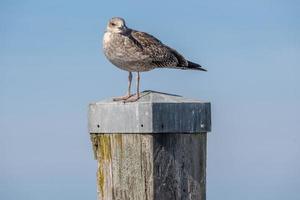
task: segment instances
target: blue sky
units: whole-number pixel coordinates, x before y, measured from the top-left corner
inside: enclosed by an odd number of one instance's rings
[[[111,65],[105,58],[101,51],[102,36],[108,19],[114,16],[120,16],[125,18],[129,27],[151,33],[170,46],[175,48],[189,59],[202,65],[208,69],[208,73],[174,70],[156,70],[146,73],[142,73],[141,88],[173,93],[212,102],[213,129],[208,138],[207,200],[221,199],[236,200],[260,199],[265,200],[300,199],[299,189],[300,185],[300,66],[300,1],[273,1],[269,0],[237,1],[147,1],[48,1],[26,0],[22,1],[2,0],[0,4],[0,199],[10,200],[21,199],[39,200],[56,199],[96,199],[96,163],[93,159],[92,149],[87,131],[87,106],[91,102],[123,94],[127,86],[127,73]]]

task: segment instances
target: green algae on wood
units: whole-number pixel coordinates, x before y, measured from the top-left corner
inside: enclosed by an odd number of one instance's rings
[[[107,135],[99,134],[97,138],[98,146],[97,153],[98,157],[97,155],[99,161],[110,160],[111,160],[111,140],[109,135]]]
[[[102,197],[103,199],[104,193],[104,189],[105,179],[104,175],[106,174],[103,172],[103,168],[100,166],[98,167],[97,176],[98,187],[99,189]]]
[[[98,185],[98,192],[102,194],[101,195],[102,199],[104,199],[105,192],[107,188],[106,184],[108,184],[106,182],[109,177],[105,177],[108,176],[107,172],[105,171],[106,167],[103,167],[111,164],[111,157],[112,159],[111,152],[111,137],[110,135],[98,134],[92,134],[91,136],[91,140],[93,143],[93,148],[95,157],[98,161],[97,181]]]

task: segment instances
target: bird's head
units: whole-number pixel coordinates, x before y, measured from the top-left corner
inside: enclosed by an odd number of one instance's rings
[[[125,25],[125,20],[119,17],[115,17],[111,19],[110,19],[107,25],[107,30],[108,32],[117,33],[125,33],[127,30],[126,23]]]

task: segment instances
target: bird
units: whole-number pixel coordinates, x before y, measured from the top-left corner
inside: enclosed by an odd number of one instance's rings
[[[140,85],[140,73],[149,71],[158,68],[172,68],[186,70],[191,70],[208,71],[200,65],[186,59],[174,49],[164,44],[158,39],[147,33],[132,29],[126,26],[125,20],[120,17],[114,17],[109,20],[103,36],[103,51],[107,59],[114,65],[119,68],[128,72],[128,86],[127,94],[123,96],[113,98],[114,101],[133,102],[137,101],[140,97],[140,93],[139,89]],[[132,73],[137,72],[136,81],[136,94],[131,94]]]

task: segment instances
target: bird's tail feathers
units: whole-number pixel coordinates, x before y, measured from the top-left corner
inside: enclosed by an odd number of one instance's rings
[[[186,69],[198,70],[203,71],[208,71],[206,69],[202,68],[202,66],[196,63],[194,63],[190,61],[188,61],[188,67],[187,65]]]

